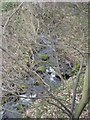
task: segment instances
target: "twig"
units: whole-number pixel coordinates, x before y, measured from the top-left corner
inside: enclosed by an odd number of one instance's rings
[[[33,50],[30,44],[30,47],[28,59],[28,66],[27,64],[29,71],[28,69],[29,73],[30,73],[33,66],[33,62],[35,61]]]
[[[60,109],[70,117],[71,117],[71,114],[69,113],[60,106],[57,104],[53,103],[49,101],[47,101],[48,103],[53,105]]]
[[[33,97],[35,98],[28,96],[30,95],[26,96],[21,96],[14,93],[14,91],[5,89],[1,87],[0,88],[1,90],[5,92],[7,92],[11,94],[15,97],[21,98],[25,98],[28,99],[26,98],[31,99],[41,99],[52,98],[49,96],[39,96]],[[3,97],[5,97],[4,95]],[[2,97],[2,96],[1,95],[1,97]]]
[[[64,86],[64,81],[65,81],[59,69],[59,68],[58,55],[57,54],[55,45],[52,40],[51,44],[52,43],[53,52],[55,56],[57,67],[57,69],[54,69],[57,71],[57,75],[60,77],[63,84],[63,88]],[[55,42],[56,42],[56,41],[55,40]]]
[[[71,111],[60,101],[59,102],[58,98],[55,97],[50,91],[50,86],[44,82],[42,78],[34,71],[31,71],[38,76],[41,84],[42,84],[45,90],[47,91],[48,95],[52,96],[50,97],[52,98],[56,101],[68,112],[72,115]],[[45,86],[45,85],[49,87],[48,90]]]
[[[4,118],[4,116],[6,113],[6,111],[10,112],[15,114],[15,113],[19,115],[23,115],[21,113],[14,111],[11,110],[6,108],[7,107],[2,107],[3,111],[4,110],[3,116]],[[3,120],[3,118],[2,119]]]
[[[0,46],[0,49],[9,55],[10,58],[16,62],[14,63],[17,63],[20,67],[21,68],[27,73],[29,72],[22,66],[20,66],[20,64],[15,60],[16,59],[12,57],[9,53],[10,52],[6,52],[8,51],[6,50]]]
[[[75,4],[80,11],[80,12],[87,13],[89,13],[80,8],[79,4],[77,2],[73,3]]]
[[[17,12],[24,2],[22,2],[13,12],[7,19],[4,25],[3,30],[3,35],[5,31],[5,29],[6,27],[9,22],[9,21],[16,12]]]
[[[84,59],[82,59],[79,70],[76,77],[76,81],[74,85],[73,91],[73,95],[71,108],[72,114],[74,111],[75,104],[76,92],[77,86],[80,79],[80,76],[82,71],[83,63]]]
[[[89,56],[90,52],[86,51],[88,52],[83,53],[86,54],[88,54]]]
[[[0,87],[1,90],[5,92],[11,93],[13,95],[17,97],[19,97],[19,95],[17,95],[13,92],[15,91],[5,89],[2,87]]]
[[[39,19],[36,19],[38,24],[37,32],[37,34],[40,28],[40,26]]]
[[[12,60],[16,61],[15,58],[14,58],[9,54],[10,53],[6,51],[8,50],[6,50],[0,46],[0,49],[6,53]],[[18,71],[16,70],[15,70],[16,69],[12,66],[14,70],[16,72]]]
[[[37,73],[35,72],[37,71],[31,70],[39,79],[38,80],[41,84],[39,85],[42,85],[46,91],[46,89],[45,84],[48,88],[48,90],[50,90],[50,86],[45,82],[43,80],[41,76]]]
[[[42,63],[43,65],[43,63],[47,64],[53,68],[55,71],[57,76],[58,75],[59,76],[64,86],[64,81],[65,81],[60,72],[61,71],[59,71],[52,66],[52,64],[46,61],[40,61],[36,64]]]
[[[70,45],[73,49],[79,52],[82,56],[83,57],[84,57],[84,53],[82,53],[79,49],[74,46]]]
[[[11,59],[16,60],[6,51],[8,50],[6,50],[0,46],[0,49],[6,53],[8,54]]]
[[[78,52],[83,58],[84,56],[84,52],[83,52],[79,49],[73,45],[69,44],[70,45],[66,44],[67,46],[72,48]],[[65,36],[71,39],[71,36],[67,36],[69,35]],[[82,39],[83,41],[84,38],[84,34]],[[59,37],[58,39],[60,39]],[[83,35],[83,32],[82,33]]]
[[[66,111],[72,115],[71,111],[62,103],[59,99],[54,96],[53,95],[49,90],[48,93],[51,97],[52,98],[60,104]]]

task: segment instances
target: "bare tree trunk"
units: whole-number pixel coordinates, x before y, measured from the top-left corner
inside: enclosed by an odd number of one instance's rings
[[[84,108],[88,103],[90,100],[90,93],[89,95],[90,87],[90,72],[89,74],[90,68],[90,39],[89,41],[90,37],[89,35],[90,31],[90,21],[88,21],[88,53],[87,52],[88,56],[87,61],[87,66],[85,75],[84,80],[84,84],[82,93],[82,97],[79,103],[76,107],[75,112],[75,118],[77,118],[78,119],[82,112]],[[88,4],[88,13],[90,12],[90,7],[89,9],[90,1]],[[88,14],[88,20],[90,19],[90,15]]]
[[[82,97],[79,103],[76,107],[75,112],[75,116],[74,117],[78,119],[82,112],[84,108],[87,104],[89,101],[88,96],[89,98],[88,94],[89,96],[88,91],[90,88],[90,86],[87,84],[90,82],[88,78],[88,64],[86,70],[86,71],[84,79],[84,84],[82,93]]]
[[[82,93],[82,97],[80,101],[75,110],[75,118],[77,118],[78,119],[82,112],[84,108],[88,103],[90,100],[90,93],[89,95],[90,88],[90,73],[89,75],[90,67],[90,42],[89,38],[90,38],[89,34],[90,32],[90,23],[89,25],[90,22],[90,21],[89,21],[88,26],[88,54],[87,52],[88,56],[87,61],[87,66],[85,75],[84,80],[84,84]],[[88,3],[88,12],[89,14],[90,9],[89,8],[90,3]],[[88,21],[89,19],[89,17],[90,17],[88,14]]]

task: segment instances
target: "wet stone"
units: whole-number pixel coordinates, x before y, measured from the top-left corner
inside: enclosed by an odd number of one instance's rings
[[[4,105],[4,106],[6,109],[3,114],[2,120],[9,120],[9,118],[22,118],[21,112],[20,114],[19,112],[16,108],[16,104],[18,103],[13,102],[9,102]]]
[[[35,79],[31,77],[28,77],[25,81],[26,84],[30,85],[34,85],[35,81]]]
[[[38,68],[37,66],[36,72],[40,73],[44,73],[46,70],[45,66],[39,66]]]
[[[49,59],[49,55],[45,54],[39,54],[39,58],[42,60],[47,61]]]
[[[66,59],[62,59],[60,62],[59,69],[63,77],[65,77],[67,79],[71,76],[72,68],[71,62]]]
[[[49,45],[50,43],[48,39],[41,33],[40,35],[39,33],[37,40],[36,39],[37,43],[44,45]]]

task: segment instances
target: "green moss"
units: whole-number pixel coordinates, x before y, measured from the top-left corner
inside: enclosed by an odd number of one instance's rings
[[[17,87],[20,89],[24,89],[28,88],[28,85],[24,84],[19,84]]]
[[[76,72],[79,70],[80,66],[81,65],[77,63],[75,64],[74,65],[72,69],[72,74],[78,73]]]
[[[35,86],[39,86],[40,85],[38,81],[37,80],[34,84]]]
[[[17,110],[18,110],[22,112],[24,111],[24,106],[21,104],[19,104],[16,106]]]
[[[2,8],[0,8],[4,11],[8,11],[12,9],[13,7],[13,3],[11,2],[3,2],[2,4]]]
[[[43,66],[39,66],[36,70],[36,72],[39,72],[44,73],[46,70],[47,69]]]
[[[39,54],[39,57],[40,59],[45,61],[49,59],[49,56],[46,54]]]
[[[42,114],[41,110],[38,109],[37,112],[37,118],[41,118]]]

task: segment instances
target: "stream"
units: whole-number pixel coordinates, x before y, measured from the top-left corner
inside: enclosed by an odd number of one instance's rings
[[[53,48],[55,41],[53,40],[49,40],[42,34],[40,34],[36,40],[38,44],[35,49],[36,49],[37,52],[34,55],[35,61],[37,61],[37,62],[33,67],[32,69],[42,78],[45,83],[49,85],[52,90],[54,89],[54,90],[58,87],[60,87],[61,83],[61,78],[57,75],[56,71],[57,61],[55,57],[54,48]],[[32,105],[37,99],[41,97],[41,98],[48,95],[44,88],[39,83],[36,79],[36,77],[32,75],[29,76],[23,79],[24,84],[23,88],[24,88],[21,92],[18,99],[13,99],[9,101],[3,105],[2,104],[2,109],[0,109],[0,119],[5,120],[9,118],[21,118],[22,116],[22,114],[25,110],[26,109]],[[59,66],[58,70],[60,71],[62,75],[67,81],[69,77],[70,77],[72,69],[72,66],[70,61],[65,58],[61,58],[61,61],[59,62]],[[30,99],[31,98],[33,99]]]

